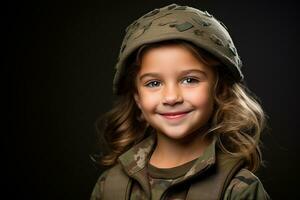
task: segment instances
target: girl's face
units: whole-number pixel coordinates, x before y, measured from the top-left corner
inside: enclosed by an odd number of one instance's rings
[[[213,111],[213,87],[215,80],[215,74],[212,68],[199,61],[190,51],[183,47],[178,45],[167,45],[165,46],[153,48],[145,52],[141,61],[141,68],[137,75],[136,83],[137,91],[134,96],[135,100],[145,119],[150,125],[158,131],[157,133],[172,139],[183,139],[190,135],[207,123]]]

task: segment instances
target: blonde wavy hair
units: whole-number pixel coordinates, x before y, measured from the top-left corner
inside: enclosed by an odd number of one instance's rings
[[[188,42],[180,40],[171,40],[152,44],[148,44],[141,47],[127,59],[126,75],[121,80],[121,93],[117,97],[112,109],[100,118],[96,122],[98,132],[102,135],[106,143],[108,151],[100,160],[101,165],[106,166],[110,166],[115,164],[119,156],[135,144],[141,141],[155,130],[140,118],[141,113],[134,100],[133,96],[136,90],[135,82],[135,78],[140,68],[140,64],[144,53],[148,50],[163,45],[180,45],[188,50],[201,61],[210,66],[216,71],[217,77],[214,87],[214,111],[209,121],[209,127],[205,135],[217,135],[217,146],[222,152],[245,159],[247,168],[253,172],[257,170],[262,162],[262,158],[260,148],[260,136],[266,124],[266,116],[260,104],[259,100],[246,86],[244,82],[238,82],[234,81],[228,69],[215,57],[206,51]]]

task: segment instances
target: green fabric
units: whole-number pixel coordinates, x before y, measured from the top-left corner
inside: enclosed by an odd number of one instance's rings
[[[178,166],[170,168],[158,168],[152,165],[148,162],[148,170],[149,176],[154,177],[152,178],[170,179],[175,179],[180,177],[186,174],[186,173],[192,166],[197,159],[195,159],[193,160]]]
[[[111,169],[107,175],[107,176],[111,177],[110,178],[106,180],[103,187],[104,187],[104,191],[106,191],[103,195],[103,199],[124,199],[125,196],[126,200],[128,198],[127,191],[129,190],[130,184],[131,179],[130,179],[122,172],[121,167],[120,165],[116,165],[115,167]],[[111,187],[112,185],[116,185],[114,184],[118,184],[118,187]]]
[[[150,180],[149,180],[147,167],[149,159],[155,146],[156,140],[155,135],[151,135],[130,149],[119,157],[117,166],[119,166],[122,173],[129,177],[132,181],[129,186],[130,190],[128,190],[129,199],[132,200],[136,199],[141,200],[160,199],[162,194],[163,193],[165,199],[177,198],[178,199],[186,199],[187,192],[192,179],[197,176],[207,175],[208,170],[213,169],[217,161],[216,156],[220,154],[216,149],[216,140],[214,139],[212,143],[207,147],[202,156],[201,156],[192,163],[190,168],[181,176],[168,182],[165,181],[164,186],[160,187],[151,188]],[[228,187],[226,189],[223,199],[229,200],[238,199],[270,199],[265,191],[261,182],[255,175],[246,169],[241,169],[230,182]],[[100,177],[97,182],[92,193],[91,200],[100,200],[103,193],[103,186],[107,177],[107,170]],[[172,188],[175,184],[180,184],[180,187],[173,189]],[[179,171],[183,171],[180,166]],[[178,175],[178,170],[177,173],[173,175]]]
[[[160,199],[163,193],[172,183],[175,179],[184,176],[194,163],[197,159],[193,160],[179,166],[174,167],[170,168],[158,168],[152,165],[148,162],[148,176],[150,184],[151,190],[151,195],[152,199]]]
[[[219,154],[215,157],[217,157],[216,163],[213,168],[209,169],[206,173],[206,176],[202,177],[200,181],[193,183],[190,188],[188,194],[186,198],[188,200],[198,200],[200,195],[202,199],[209,200],[213,200],[220,199],[224,196],[225,190],[229,183],[237,172],[244,166],[244,161],[241,159],[229,156],[225,154]]]

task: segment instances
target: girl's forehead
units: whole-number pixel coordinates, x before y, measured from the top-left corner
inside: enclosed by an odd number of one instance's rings
[[[190,70],[209,71],[211,67],[207,65],[203,62],[194,54],[186,48],[178,45],[166,45],[158,47],[152,48],[146,51],[141,57],[141,61],[140,72],[147,71],[165,72],[174,71],[185,71]]]

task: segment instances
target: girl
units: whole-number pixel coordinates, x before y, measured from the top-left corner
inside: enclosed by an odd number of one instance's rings
[[[116,68],[117,70],[114,80],[114,91],[117,96],[117,100],[112,110],[108,112],[98,127],[104,127],[104,137],[111,151],[102,158],[102,164],[110,167],[100,177],[94,188],[91,199],[205,199],[265,199],[269,198],[258,178],[253,174],[258,168],[261,162],[261,155],[258,144],[260,136],[265,124],[265,115],[254,95],[247,88],[243,82],[243,76],[240,70],[242,64],[226,27],[207,12],[203,12],[195,8],[173,4],[162,8],[153,10],[132,23],[126,30],[126,35],[122,44]]]

